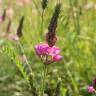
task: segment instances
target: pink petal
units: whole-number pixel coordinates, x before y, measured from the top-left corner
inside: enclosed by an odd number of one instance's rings
[[[95,91],[94,87],[92,86],[88,86],[88,89],[87,89],[89,93],[94,93]]]
[[[53,60],[57,62],[58,61],[62,60],[63,57],[59,55],[55,55],[54,57],[53,55]]]

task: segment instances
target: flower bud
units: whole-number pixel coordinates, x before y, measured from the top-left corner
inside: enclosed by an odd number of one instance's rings
[[[42,8],[44,11],[47,6],[47,2],[49,1],[45,0],[42,0]]]
[[[23,33],[22,32],[24,19],[24,16],[22,16],[19,22],[19,25],[17,29],[17,35],[19,38],[22,37]]]
[[[59,4],[57,4],[55,8],[55,10],[51,19],[50,23],[48,27],[48,33],[46,35],[46,40],[48,44],[50,47],[54,46],[57,40],[56,35],[56,31],[58,19],[60,12],[61,5]]]

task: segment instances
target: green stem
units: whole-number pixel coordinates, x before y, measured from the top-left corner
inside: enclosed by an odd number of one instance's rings
[[[38,11],[38,13],[41,17],[41,13],[38,6],[35,1],[37,0],[33,0],[33,2],[37,11]]]
[[[23,56],[24,54],[26,58],[26,62],[28,69],[29,67],[30,72],[30,76],[28,73],[28,81],[32,90],[32,96],[38,96],[37,93],[37,91],[35,87],[34,88],[33,79],[33,73],[30,65],[28,61],[27,57],[25,53],[25,51],[20,41],[18,41],[18,44],[22,53]]]
[[[47,68],[46,64],[44,64],[43,68],[43,72],[42,85],[41,96],[44,96],[45,87],[45,83],[47,72]]]
[[[44,10],[42,11],[41,20],[41,33],[40,31],[41,35],[40,33],[41,37],[43,34],[43,29],[44,17]]]
[[[80,26],[79,22],[80,24],[79,19],[79,14],[80,13],[76,12],[76,18],[74,15],[73,7],[77,7],[75,8],[78,9],[78,3],[77,5],[78,1],[74,1],[76,2],[75,6],[73,5],[72,0],[69,0],[70,6],[72,10],[72,16],[74,24],[75,29],[78,35],[79,34],[80,36]]]

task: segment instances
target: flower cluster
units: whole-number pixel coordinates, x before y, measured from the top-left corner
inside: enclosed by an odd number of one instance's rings
[[[42,59],[44,64],[49,64],[53,62],[57,62],[61,60],[62,58],[62,56],[60,54],[60,49],[59,48],[55,46],[51,47],[47,44],[38,44],[40,45],[35,45],[35,50],[37,55]]]
[[[94,79],[91,86],[90,84],[87,89],[88,91],[88,93],[93,94],[96,92],[96,79]]]
[[[95,91],[94,87],[91,85],[89,87],[88,85],[87,91],[88,89],[88,93],[94,93]]]
[[[57,42],[57,37],[55,32],[56,32],[58,18],[60,13],[61,4],[57,4],[55,8],[55,10],[51,19],[50,23],[48,27],[48,32],[46,34],[46,40],[47,44],[43,44],[35,45],[35,50],[37,55],[40,57],[44,64],[51,64],[51,63],[60,61],[62,58],[62,56],[60,54],[60,49],[59,48],[55,46],[56,40]],[[47,0],[43,0],[43,3],[47,3]]]

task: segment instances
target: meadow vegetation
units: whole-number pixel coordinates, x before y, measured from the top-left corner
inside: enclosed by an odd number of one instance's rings
[[[88,85],[93,85],[93,81],[96,77],[96,0],[0,0],[0,56],[0,96],[42,96],[41,94],[46,94],[43,96],[96,96],[96,91],[90,93],[88,90]],[[60,54],[62,57],[62,61],[61,59],[58,63],[57,61],[50,64],[44,64],[47,65],[47,73],[45,68],[44,70],[44,65],[42,61],[38,55],[35,51],[36,51],[34,47],[39,44],[42,43],[47,43],[49,44],[50,42],[54,45],[59,47],[61,52]],[[46,42],[46,33],[51,30],[54,34],[54,30],[55,32],[56,38],[53,36],[57,41],[56,42],[51,38],[52,39],[49,43],[48,39]],[[53,14],[56,10],[55,11],[57,3],[61,5],[60,12],[55,14],[53,18],[54,20],[52,21],[52,18]],[[53,28],[54,26],[57,28],[52,30],[48,27],[50,26]],[[52,27],[52,25],[49,24],[53,22],[55,22]],[[58,15],[56,18],[56,14]],[[55,43],[51,42],[54,41]],[[50,59],[51,57],[47,58]],[[2,18],[3,15],[3,20]],[[42,81],[43,78],[43,83]],[[43,76],[42,75],[43,72]]]

